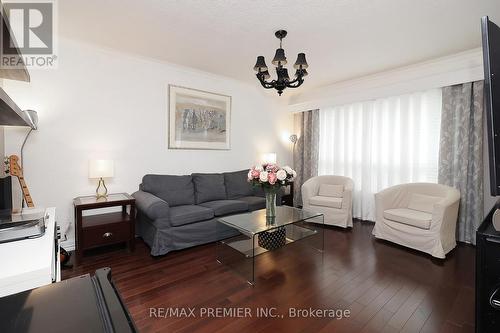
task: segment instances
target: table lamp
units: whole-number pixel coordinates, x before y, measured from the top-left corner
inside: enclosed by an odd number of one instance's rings
[[[276,159],[277,161],[276,154],[277,153],[264,153],[262,157],[262,162],[265,164],[276,164]]]
[[[89,179],[99,179],[98,186],[96,189],[96,198],[107,198],[107,188],[103,178],[112,178],[114,174],[114,165],[113,160],[89,160]]]

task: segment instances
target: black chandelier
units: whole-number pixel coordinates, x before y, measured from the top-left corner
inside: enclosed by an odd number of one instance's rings
[[[257,73],[256,75],[260,83],[266,89],[275,88],[280,96],[285,88],[296,88],[302,85],[304,78],[308,73],[307,72],[308,65],[304,53],[299,53],[295,62],[294,67],[296,70],[295,75],[295,79],[291,80],[290,79],[287,68],[284,67],[287,63],[284,50],[282,47],[282,39],[286,37],[288,31],[281,30],[276,31],[275,35],[280,41],[280,46],[276,51],[275,55],[271,63],[276,66],[277,80],[265,81],[270,78],[270,75],[265,61],[264,56],[258,56],[254,69]]]

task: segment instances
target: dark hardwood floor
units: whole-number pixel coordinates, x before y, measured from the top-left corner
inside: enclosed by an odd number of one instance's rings
[[[461,244],[443,261],[387,242],[376,240],[370,235],[374,224],[356,221],[353,230],[343,230],[332,227],[325,228],[325,252],[323,257],[312,253],[298,242],[277,251],[269,252],[258,257],[258,275],[255,286],[248,285],[244,279],[216,262],[214,243],[168,254],[159,258],[150,257],[148,247],[139,239],[132,254],[121,248],[86,256],[79,267],[63,270],[63,279],[91,272],[101,267],[111,267],[113,278],[138,328],[142,332],[330,332],[474,332],[474,276],[475,248]],[[252,309],[252,317],[242,318],[150,318],[150,308],[163,308],[176,307],[195,308],[198,315],[201,308],[216,307],[247,307]],[[350,309],[350,317],[342,319],[320,318],[288,318],[289,308],[309,309]],[[273,307],[285,318],[256,318],[256,308]]]

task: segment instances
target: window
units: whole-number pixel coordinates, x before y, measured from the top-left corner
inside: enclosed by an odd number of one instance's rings
[[[428,91],[329,108],[320,109],[320,118],[319,175],[329,174],[349,176],[354,180],[355,186],[353,208],[353,217],[375,221],[374,194],[383,189],[400,183],[417,182],[437,182],[441,104],[441,88]]]

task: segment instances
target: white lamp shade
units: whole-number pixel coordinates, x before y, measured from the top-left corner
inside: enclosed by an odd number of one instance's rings
[[[275,164],[277,159],[276,154],[277,153],[266,153],[262,155],[262,163],[267,164]]]
[[[90,160],[89,163],[89,178],[110,178],[114,176],[114,165],[113,160]]]

